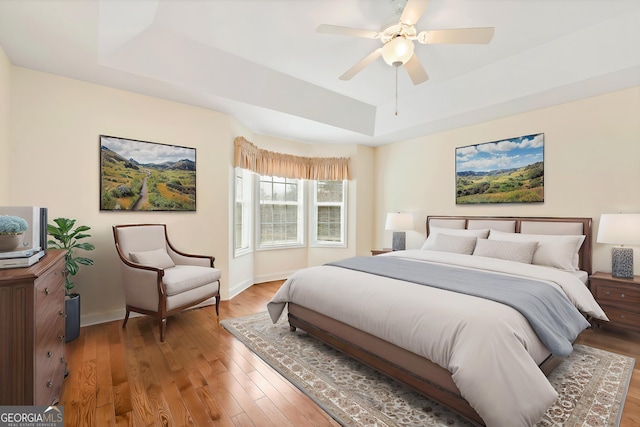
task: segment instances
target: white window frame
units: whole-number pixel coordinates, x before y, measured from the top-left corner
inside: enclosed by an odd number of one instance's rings
[[[307,225],[305,220],[306,216],[305,190],[306,184],[305,180],[297,179],[285,179],[291,181],[296,181],[298,193],[297,201],[295,203],[291,201],[271,201],[267,200],[263,201],[261,197],[261,181],[265,178],[272,178],[283,179],[276,177],[263,176],[256,174],[255,187],[256,212],[255,227],[255,238],[257,250],[268,250],[306,247],[306,229]],[[262,229],[262,218],[261,211],[264,205],[297,205],[297,238],[295,242],[282,242],[264,243],[261,241]]]
[[[253,252],[252,244],[253,240],[252,236],[253,228],[253,198],[254,194],[253,187],[253,173],[247,169],[235,168],[234,173],[234,196],[233,219],[233,236],[234,258]],[[238,203],[242,205],[241,209],[242,227],[242,240],[246,242],[246,246],[238,247],[236,230],[237,226],[236,220],[238,212]],[[241,199],[238,193],[238,180],[239,176],[242,180],[243,189]]]
[[[318,181],[312,181],[311,190],[312,196],[310,197],[311,201],[311,216],[309,229],[310,237],[310,247],[347,247],[347,198],[348,180],[342,180],[342,202],[318,202],[317,196],[318,194],[318,182],[325,182],[331,180],[320,180]],[[318,206],[339,206],[341,209],[341,218],[340,223],[341,227],[340,234],[340,241],[334,241],[320,240],[317,235],[318,225]]]

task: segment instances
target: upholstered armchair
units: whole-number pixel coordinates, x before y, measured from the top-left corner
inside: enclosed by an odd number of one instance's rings
[[[124,329],[131,311],[157,317],[159,322],[160,340],[164,343],[167,317],[187,308],[194,306],[215,296],[216,313],[218,316],[220,296],[219,291],[221,272],[213,266],[215,257],[183,253],[174,248],[169,241],[165,224],[131,224],[113,226],[115,245],[120,261],[121,278],[126,300],[126,313],[123,324]]]

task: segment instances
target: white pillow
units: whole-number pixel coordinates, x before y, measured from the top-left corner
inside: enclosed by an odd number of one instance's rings
[[[577,271],[578,267],[579,257],[578,253],[585,239],[585,235],[551,235],[537,234],[507,233],[492,229],[489,236],[489,240],[513,241],[517,242],[528,241],[537,241],[539,244],[532,261],[533,264],[549,266],[568,271]]]
[[[162,248],[155,250],[151,251],[139,252],[130,252],[129,255],[132,261],[139,264],[146,266],[163,269],[166,268],[174,267],[175,264],[168,254],[164,248]]]
[[[483,239],[478,239],[473,254],[475,256],[479,256],[495,258],[524,263],[531,264],[538,244],[537,242],[519,242],[503,241]]]
[[[435,227],[430,227],[430,233],[428,237],[425,241],[421,249],[428,250],[432,250],[435,244],[436,238],[439,233],[445,234],[451,236],[457,236],[476,237],[479,239],[486,239],[489,234],[489,229],[474,229],[470,230],[464,229],[455,229]]]
[[[477,237],[469,236],[451,236],[440,232],[436,237],[434,246],[432,250],[471,255],[473,252],[476,245]]]

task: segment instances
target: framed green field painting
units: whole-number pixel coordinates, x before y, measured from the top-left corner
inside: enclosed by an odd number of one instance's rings
[[[540,133],[456,148],[456,204],[509,203],[538,203],[544,201],[544,133]]]
[[[192,148],[109,136],[100,135],[100,211],[196,211],[196,149]]]

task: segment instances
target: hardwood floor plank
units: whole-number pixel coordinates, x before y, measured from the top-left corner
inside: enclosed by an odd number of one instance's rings
[[[138,365],[138,351],[144,346],[137,346],[142,339],[137,326],[137,322],[130,321],[128,327],[122,330],[123,345],[128,351],[124,350],[127,378],[131,396],[132,415],[131,419],[134,426],[151,426],[154,422],[154,418],[153,409],[146,392],[146,388]]]
[[[172,368],[176,367],[175,358],[172,356],[168,361],[165,357],[167,344],[159,342],[159,335],[153,334],[153,337],[148,333],[145,337],[145,345],[143,352],[144,363],[143,374],[147,388],[153,387],[156,394],[156,401],[160,408],[163,415],[168,419],[172,420],[172,425],[176,425],[185,426],[194,424],[190,414],[183,402],[176,384],[176,377],[180,383],[189,382],[186,378],[182,380],[177,377],[186,375],[182,369],[173,373]]]
[[[296,425],[291,423],[288,419],[283,416],[283,415],[270,399],[265,397],[260,399],[255,402],[272,424],[276,426],[283,427],[296,427]],[[298,427],[305,424],[298,424]]]
[[[288,422],[294,426],[322,426],[331,424],[321,422],[322,416],[314,416],[310,419],[305,416],[303,412],[299,411],[298,407],[281,394],[258,370],[247,374],[262,390],[270,402],[274,405],[274,409],[281,414],[287,414]],[[273,409],[261,406],[264,413]],[[266,399],[260,399],[261,402]],[[319,412],[324,412],[320,410]]]
[[[226,399],[224,402],[220,402],[216,397],[219,390],[215,390],[209,386],[208,386],[197,389],[196,391],[205,412],[210,420],[214,421],[216,426],[224,427],[233,426],[232,417],[243,413],[239,405],[231,398]]]
[[[232,418],[233,424],[236,427],[256,427],[251,420],[245,413],[242,413],[235,416]]]
[[[273,424],[267,420],[265,415],[255,402],[251,396],[230,372],[226,372],[219,375],[220,383],[222,386],[221,391],[223,390],[233,396],[244,412],[255,425],[263,427],[272,426]]]
[[[106,325],[109,329],[108,337],[111,374],[112,392],[115,414],[117,417],[121,414],[126,414],[132,412],[131,392],[127,376],[126,365],[126,361],[123,347],[121,343],[124,334],[118,322],[112,322]]]
[[[96,406],[99,408],[109,405],[113,406],[113,381],[112,373],[116,370],[111,368],[110,345],[109,338],[110,324],[103,328],[94,328],[97,334],[96,343]]]
[[[111,427],[115,427],[116,423],[114,407],[112,404],[105,404],[107,405],[100,406],[96,408],[96,424],[94,424],[98,426]]]
[[[157,320],[144,316],[132,317],[124,330],[120,321],[81,328],[80,337],[66,346],[69,375],[63,385],[60,404],[65,406],[65,426],[175,426],[190,425],[224,427],[248,426],[252,427],[277,426],[315,427],[339,425],[305,395],[218,324],[213,305],[181,313],[168,319],[166,342],[160,343]],[[270,282],[253,286],[231,300],[220,303],[220,319],[236,317],[265,311],[267,302],[283,282]],[[583,331],[576,342],[640,358],[640,334],[621,332],[604,328]],[[640,362],[633,373],[620,427],[640,426]]]
[[[133,415],[133,411],[130,412],[118,414],[115,417],[115,425],[118,427],[134,427],[135,425]]]

